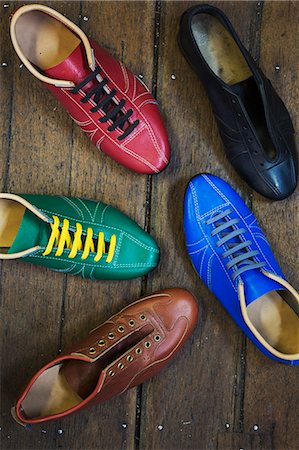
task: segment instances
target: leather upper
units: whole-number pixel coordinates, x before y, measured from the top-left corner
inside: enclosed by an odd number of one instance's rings
[[[249,272],[242,274],[234,279],[233,275],[236,269],[235,267],[227,268],[228,258],[223,257],[224,251],[223,246],[217,245],[217,241],[221,239],[219,235],[211,235],[212,227],[206,222],[212,217],[228,209],[230,209],[229,220],[239,219],[239,222],[235,225],[235,229],[244,229],[242,240],[252,242],[248,247],[248,251],[255,251],[259,252],[253,259],[258,263],[265,263],[261,270],[285,280],[285,278],[273,254],[270,246],[254,215],[239,196],[224,180],[209,174],[203,174],[195,177],[189,182],[185,195],[184,208],[184,226],[187,249],[194,267],[205,284],[218,298],[236,322],[257,346],[269,357],[288,364],[295,364],[295,361],[287,361],[274,355],[266,349],[254,335],[245,323],[240,305],[239,292],[240,286],[246,278]],[[264,283],[260,283],[257,276],[252,275],[250,289],[255,291],[256,297],[264,294],[268,286]]]
[[[169,147],[167,134],[156,101],[147,88],[135,75],[120,62],[114,59],[107,51],[91,40],[90,43],[93,50],[96,64],[101,67],[103,74],[108,80],[108,86],[110,90],[114,88],[118,91],[115,97],[119,102],[123,97],[126,101],[125,110],[132,109],[133,113],[129,120],[139,120],[138,126],[122,141],[116,140],[121,134],[121,130],[107,131],[112,122],[99,123],[99,119],[104,116],[100,108],[97,112],[90,112],[91,108],[95,106],[95,102],[91,99],[86,103],[80,102],[84,97],[84,92],[80,91],[76,94],[71,93],[72,88],[62,88],[47,84],[45,85],[65,107],[73,119],[89,137],[98,149],[106,153],[121,164],[132,170],[142,173],[157,173],[164,169],[169,161]]]
[[[33,75],[42,81],[67,110],[73,119],[85,132],[98,149],[106,153],[115,160],[126,167],[137,172],[150,174],[157,173],[164,169],[168,163],[170,154],[168,138],[156,101],[143,82],[138,78],[120,62],[115,59],[104,49],[92,40],[89,40],[82,30],[59,13],[51,8],[43,5],[26,5],[16,10],[11,23],[11,36],[14,47],[20,58]],[[100,67],[101,71],[100,76],[108,81],[105,85],[106,93],[116,90],[114,98],[118,105],[121,100],[126,101],[122,109],[125,114],[130,108],[133,112],[129,119],[130,123],[138,120],[138,126],[122,140],[118,139],[123,132],[119,127],[112,131],[108,129],[113,123],[111,119],[104,122],[99,122],[105,114],[101,108],[94,112],[90,110],[97,105],[91,96],[88,101],[83,102],[86,93],[81,88],[77,93],[73,93],[74,83],[70,80],[63,81],[67,75],[67,67],[70,62],[73,72],[80,74],[79,65],[82,61],[76,52],[71,53],[71,60],[61,64],[42,73],[35,68],[28,60],[22,51],[20,43],[16,35],[16,25],[19,17],[29,11],[36,10],[48,14],[63,23],[80,37],[83,50],[89,63],[88,72],[91,73],[96,67]],[[100,84],[98,77],[94,84]],[[76,61],[78,65],[78,71],[76,71]]]
[[[298,172],[297,154],[294,137],[294,130],[290,116],[284,104],[269,80],[265,76],[241,42],[228,19],[220,9],[209,5],[199,5],[188,9],[183,15],[180,23],[179,42],[183,53],[190,64],[200,77],[210,99],[227,156],[237,171],[251,187],[263,195],[272,199],[278,200],[288,197],[295,189],[297,184]],[[229,32],[237,44],[253,75],[253,79],[260,96],[269,135],[276,152],[275,159],[269,158],[258,136],[257,130],[249,115],[238,88],[228,85],[210,69],[200,51],[193,34],[191,25],[193,17],[198,14],[210,14],[216,17]]]
[[[16,405],[16,417],[22,423],[36,423],[54,419],[67,415],[80,409],[103,401],[145,381],[159,372],[185,343],[195,326],[198,316],[198,308],[196,300],[190,292],[179,288],[174,288],[161,291],[137,301],[128,306],[91,332],[87,337],[57,358],[45,366],[32,378],[19,398]],[[24,417],[22,410],[22,403],[32,385],[45,370],[54,365],[62,362],[69,366],[63,371],[69,383],[75,390],[82,381],[82,373],[71,363],[76,360],[85,361],[94,364],[104,358],[108,351],[120,345],[123,340],[145,327],[149,328],[149,333],[130,348],[122,353],[99,372],[97,385],[91,394],[79,405],[72,409],[54,416],[33,418]]]
[[[112,235],[116,235],[116,246],[114,256],[111,262],[107,263],[104,257],[97,262],[94,261],[95,253],[91,252],[86,259],[82,259],[82,250],[79,250],[75,258],[69,259],[70,250],[66,247],[60,257],[55,255],[57,250],[56,245],[48,256],[43,256],[47,244],[41,242],[38,250],[37,250],[21,259],[37,264],[43,265],[60,272],[71,274],[81,274],[84,278],[99,279],[127,279],[144,275],[157,266],[159,259],[159,249],[154,239],[125,214],[109,205],[96,201],[72,197],[35,195],[29,194],[21,194],[20,196],[28,201],[46,217],[49,223],[53,222],[53,216],[58,216],[62,228],[64,219],[68,220],[70,229],[75,231],[77,221],[83,226],[82,235],[86,236],[88,227],[93,230],[93,235],[96,239],[99,232],[104,232],[106,242],[110,240]],[[40,220],[40,226],[45,227],[44,223]],[[49,230],[50,226],[46,225]]]

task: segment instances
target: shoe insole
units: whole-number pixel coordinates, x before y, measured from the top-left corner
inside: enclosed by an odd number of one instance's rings
[[[109,351],[98,360],[92,363],[80,360],[71,359],[51,367],[42,373],[34,383],[22,403],[22,407],[26,416],[31,418],[38,417],[44,417],[63,412],[73,407],[81,402],[91,394],[97,385],[102,370],[116,360],[123,354],[143,339],[154,330],[151,325],[146,325],[130,335],[125,339],[109,349]]]
[[[278,351],[284,354],[295,354],[299,353],[299,316],[288,304],[283,297],[283,291],[272,291],[258,298],[247,307],[248,316],[253,325],[267,342]]]
[[[0,249],[6,249],[10,248],[15,239],[19,229],[22,220],[26,209],[23,205],[13,200],[5,199],[0,199]]]
[[[56,365],[50,368],[41,374],[32,386],[28,394],[22,402],[22,407],[26,416],[31,418],[48,416],[52,414],[62,412],[76,405],[82,401],[78,394],[71,389],[64,376],[60,371],[62,364]]]
[[[44,70],[54,67],[62,62],[77,48],[80,43],[80,39],[63,24],[54,18],[40,11],[30,11],[20,16],[16,23],[16,36],[19,46],[26,57],[31,63]]]
[[[209,14],[198,14],[193,17],[191,26],[195,40],[202,55],[212,71],[226,83],[230,85],[238,83],[252,76],[252,73],[248,66],[244,57],[234,39],[228,31],[217,18]]]

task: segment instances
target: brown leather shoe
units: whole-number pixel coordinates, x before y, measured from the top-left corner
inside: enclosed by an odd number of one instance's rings
[[[159,372],[182,346],[190,335],[197,321],[198,315],[198,308],[196,300],[191,293],[183,289],[175,288],[164,290],[144,298],[133,303],[92,331],[88,336],[69,351],[61,355],[38,371],[28,384],[12,410],[13,417],[23,425],[43,422],[60,418],[83,408],[106,400],[113,396],[120,394],[128,389],[141,383]]]

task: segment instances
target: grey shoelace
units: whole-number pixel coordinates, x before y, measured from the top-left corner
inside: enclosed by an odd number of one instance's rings
[[[230,209],[226,209],[218,214],[211,217],[206,221],[206,224],[215,226],[211,232],[211,236],[218,235],[222,237],[215,244],[219,247],[226,245],[227,250],[223,251],[222,258],[224,259],[230,256],[230,260],[226,264],[227,269],[234,268],[235,270],[232,276],[233,280],[246,271],[263,267],[267,263],[263,262],[258,262],[253,258],[260,253],[256,250],[248,250],[252,243],[252,240],[242,240],[241,235],[247,231],[243,228],[234,227],[240,222],[240,218],[229,219],[227,216],[232,212]],[[236,237],[238,242],[228,242]]]

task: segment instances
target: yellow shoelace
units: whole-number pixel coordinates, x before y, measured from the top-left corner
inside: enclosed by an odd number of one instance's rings
[[[83,249],[82,234],[82,226],[80,223],[76,223],[76,230],[74,233],[73,243],[69,230],[69,221],[66,219],[63,220],[63,225],[60,232],[59,226],[60,222],[58,216],[53,216],[54,223],[50,224],[52,231],[46,248],[43,254],[44,257],[52,251],[53,247],[58,247],[55,256],[61,256],[65,247],[71,250],[68,257],[72,259],[76,257],[78,251],[83,250],[83,253],[80,259],[84,260],[88,257],[90,252],[95,252],[95,245],[93,239],[93,232],[92,228],[88,228],[85,240],[84,249]],[[95,262],[99,261],[105,253],[105,246],[104,233],[100,231],[98,234],[96,255],[94,258]],[[108,253],[106,260],[107,264],[111,262],[115,253],[116,241],[116,235],[112,235],[110,239]]]

